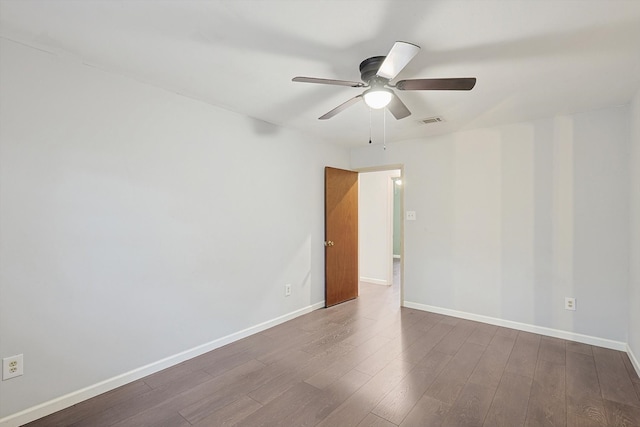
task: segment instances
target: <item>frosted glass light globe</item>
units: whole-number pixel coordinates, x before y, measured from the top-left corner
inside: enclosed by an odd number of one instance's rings
[[[386,107],[390,102],[393,96],[392,92],[387,89],[373,89],[373,88],[364,92],[363,96],[366,104],[371,108],[376,109],[380,109]]]

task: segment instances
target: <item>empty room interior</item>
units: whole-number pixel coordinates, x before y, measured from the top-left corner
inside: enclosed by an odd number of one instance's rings
[[[535,1],[285,0],[142,1],[138,0],[0,0],[0,359],[0,426],[69,426],[640,426],[640,0]]]

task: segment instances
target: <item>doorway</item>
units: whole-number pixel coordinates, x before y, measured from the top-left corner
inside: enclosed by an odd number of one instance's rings
[[[358,213],[359,280],[362,286],[376,285],[389,287],[400,307],[402,300],[402,222],[402,199],[403,193],[401,168],[388,168],[390,169],[360,171],[359,186]]]

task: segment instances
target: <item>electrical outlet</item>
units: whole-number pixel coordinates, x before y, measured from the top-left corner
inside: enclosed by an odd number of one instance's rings
[[[415,221],[416,219],[416,212],[414,211],[406,211],[406,220],[409,221]]]
[[[285,287],[285,296],[290,296],[291,294],[291,284],[286,284]]]
[[[23,355],[19,354],[11,357],[3,358],[3,381],[6,380],[23,375],[24,364],[23,359]]]
[[[576,309],[576,299],[572,297],[565,297],[565,308],[566,310],[575,311]]]

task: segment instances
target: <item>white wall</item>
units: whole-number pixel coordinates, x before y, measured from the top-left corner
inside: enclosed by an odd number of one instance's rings
[[[351,168],[361,168],[392,164],[404,164],[405,209],[417,211],[417,221],[405,222],[404,285],[405,304],[428,308],[440,308],[622,342],[627,340],[629,185],[628,161],[629,125],[628,108],[622,107],[583,113],[388,145],[385,151],[378,147],[364,147],[351,150]],[[564,296],[576,296],[578,309],[574,312],[564,310]]]
[[[393,215],[393,190],[391,178],[400,176],[400,170],[392,170],[390,171],[367,172],[359,174],[359,268],[360,280],[372,283],[386,285],[392,284],[393,235],[392,223]]]
[[[0,357],[24,353],[25,376],[0,383],[0,418],[41,403],[324,300],[323,245],[323,166],[347,167],[348,152],[294,131],[286,130],[11,42],[1,42],[0,143]],[[284,298],[284,283],[293,284],[293,295]]]
[[[630,273],[629,300],[630,304],[629,311],[629,346],[635,358],[636,368],[640,375],[640,92],[639,90],[633,101],[631,114],[632,130],[630,164],[631,177],[630,192],[630,217],[631,221],[630,244]]]

